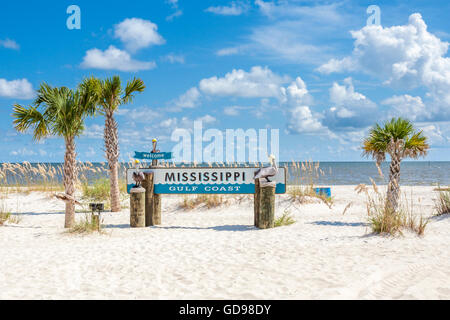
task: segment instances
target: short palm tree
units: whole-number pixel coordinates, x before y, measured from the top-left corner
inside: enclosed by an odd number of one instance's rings
[[[118,135],[118,125],[113,115],[120,105],[129,103],[133,100],[135,92],[143,92],[145,88],[144,82],[140,79],[134,79],[128,82],[125,89],[122,88],[120,76],[114,76],[113,78],[102,80],[91,78],[85,79],[83,83],[87,86],[95,89],[99,110],[105,117],[104,140],[106,158],[109,164],[111,208],[112,212],[116,212],[120,211],[120,193],[118,175],[119,144]]]
[[[410,158],[416,159],[427,154],[429,147],[427,140],[422,131],[416,131],[412,123],[408,120],[400,118],[394,118],[381,126],[377,124],[370,130],[369,135],[363,142],[363,155],[370,156],[376,160],[378,167],[386,158],[386,153],[390,155],[391,160],[390,167],[389,182],[388,186],[386,207],[391,212],[396,212],[400,194],[400,165],[402,160],[409,157]]]
[[[79,136],[84,130],[84,121],[86,117],[95,113],[95,97],[90,94],[91,89],[82,84],[76,91],[65,87],[54,88],[43,82],[37,92],[37,97],[32,106],[25,107],[17,104],[14,107],[13,117],[16,119],[13,122],[16,129],[20,132],[25,132],[32,127],[33,131],[33,139],[40,140],[52,135],[64,138],[66,148],[64,160],[64,167],[63,180],[66,194],[65,223],[65,228],[73,227],[75,223],[75,202],[74,195],[76,178],[77,180],[75,138]]]

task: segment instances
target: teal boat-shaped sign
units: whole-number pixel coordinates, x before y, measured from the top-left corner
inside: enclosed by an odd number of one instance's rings
[[[157,194],[255,194],[255,182],[253,178],[255,173],[260,168],[150,168],[148,169],[138,169],[142,172],[153,172],[154,176],[154,193]],[[279,168],[277,175],[268,179],[272,181],[276,182],[276,194],[282,194],[286,193],[286,172],[285,168]],[[129,192],[135,185],[132,178],[133,172],[137,169],[127,169],[127,188]]]

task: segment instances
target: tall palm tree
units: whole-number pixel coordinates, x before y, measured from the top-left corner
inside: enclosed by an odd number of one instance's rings
[[[105,117],[104,139],[105,147],[105,152],[109,167],[110,180],[111,212],[116,212],[120,211],[120,195],[118,175],[119,142],[118,137],[118,125],[113,115],[120,105],[129,103],[133,100],[135,92],[143,92],[145,88],[144,82],[140,79],[134,79],[128,82],[125,89],[122,88],[120,76],[113,76],[115,77],[103,80],[92,78],[85,79],[83,83],[87,86],[94,89],[96,93],[99,110]]]
[[[33,129],[33,136],[34,140],[40,140],[52,135],[64,138],[66,150],[64,159],[63,178],[64,185],[67,198],[65,210],[65,228],[73,227],[75,220],[75,202],[74,195],[77,176],[76,165],[76,155],[75,138],[79,136],[84,130],[84,120],[87,116],[95,114],[95,97],[90,94],[91,89],[85,85],[82,85],[75,91],[65,87],[55,88],[43,82],[37,92],[37,97],[32,105],[25,107],[15,103],[14,107],[13,116],[15,119],[13,123],[17,131],[24,132],[31,128]]]
[[[400,194],[400,165],[402,160],[409,157],[410,158],[416,159],[427,154],[429,147],[427,140],[422,131],[416,131],[412,123],[408,120],[400,118],[393,118],[382,126],[377,124],[370,130],[369,135],[363,142],[363,155],[370,156],[376,160],[378,167],[386,158],[386,153],[390,155],[391,160],[390,165],[389,181],[387,193],[387,201],[386,206],[391,212],[395,212],[398,207],[398,202]]]

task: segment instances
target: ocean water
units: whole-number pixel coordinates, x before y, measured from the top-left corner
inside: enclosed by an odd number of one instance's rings
[[[362,183],[367,184],[371,184],[370,177],[378,184],[387,184],[389,177],[389,163],[385,162],[381,166],[384,178],[380,177],[376,166],[374,162],[323,162],[319,164],[324,174],[318,178],[318,184],[323,185],[356,185]],[[401,185],[450,185],[450,162],[403,161],[401,165]]]
[[[374,162],[365,161],[367,162],[320,162],[319,167],[322,174],[314,176],[314,181],[316,185],[345,185],[370,184],[370,178],[374,179],[377,184],[387,184],[387,180],[389,176],[389,163],[383,163],[381,167],[384,175],[384,180],[379,174]],[[401,185],[439,185],[446,186],[450,185],[450,161],[444,162],[408,161],[403,161],[401,167]],[[5,170],[5,165],[0,165],[0,185],[14,185],[40,183],[44,180],[37,171],[28,170],[27,177],[18,169],[14,171],[9,170]],[[107,178],[107,167],[105,163],[93,163],[91,167],[94,170],[85,170],[80,173],[83,181],[85,179],[90,182],[100,178]],[[287,174],[288,184],[293,184],[298,183],[299,179],[294,172],[302,172],[293,167],[292,162],[282,162],[278,164],[287,168]],[[49,172],[53,168],[57,171],[63,165],[60,163],[43,164]],[[125,174],[128,164],[122,163],[119,172],[119,177],[125,179]],[[62,176],[60,171],[51,177],[53,182],[62,182]],[[308,175],[304,175],[300,177],[300,182],[307,183],[309,180]],[[36,168],[38,164],[31,164],[31,168]]]

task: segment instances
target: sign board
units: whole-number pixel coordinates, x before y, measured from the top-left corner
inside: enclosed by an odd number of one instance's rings
[[[172,159],[172,152],[160,152],[156,153],[140,152],[136,152],[135,150],[135,155],[134,157],[135,159],[146,160],[146,159],[151,160],[167,160]]]
[[[138,169],[142,172],[154,172],[154,193],[157,194],[255,194],[255,182],[253,178],[255,173],[259,168],[254,167],[250,168],[242,167],[244,168],[158,168]],[[268,179],[276,182],[276,194],[282,194],[286,193],[286,168],[279,168],[277,176]],[[135,184],[132,178],[133,173],[136,169],[132,168],[127,170],[127,185],[128,193],[133,188]]]

